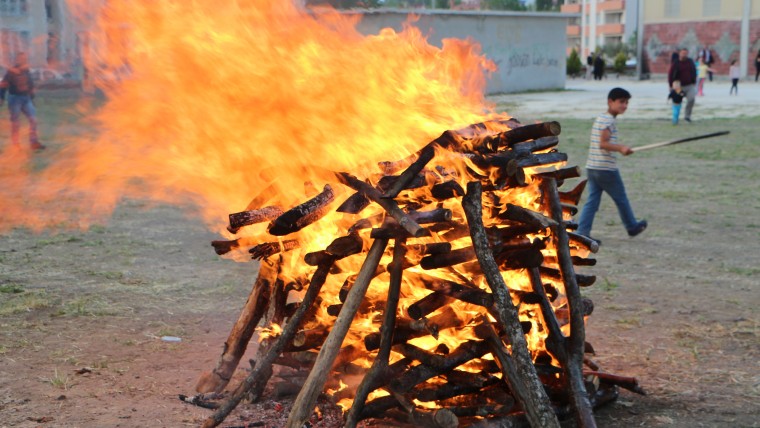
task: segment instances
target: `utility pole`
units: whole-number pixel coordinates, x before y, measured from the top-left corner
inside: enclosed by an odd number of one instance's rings
[[[636,59],[637,57],[636,72],[637,80],[643,80],[643,59],[644,54],[643,50],[644,30],[644,8],[645,0],[637,0],[637,16],[636,20],[637,24],[636,37],[637,44],[636,49]]]

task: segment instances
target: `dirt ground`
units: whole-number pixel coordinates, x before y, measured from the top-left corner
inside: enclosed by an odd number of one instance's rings
[[[208,243],[219,236],[207,230],[200,221],[186,216],[187,208],[124,200],[107,224],[80,231],[35,234],[20,228],[0,235],[0,427],[169,427],[198,426],[211,412],[179,401],[178,394],[191,395],[199,375],[213,366],[256,276],[256,265],[220,259]],[[649,395],[641,396],[622,390],[618,400],[596,412],[599,427],[760,427],[760,396],[759,281],[760,203],[758,192],[760,150],[754,135],[758,117],[727,123],[697,123],[692,130],[706,132],[726,126],[733,128],[739,150],[694,145],[647,152],[625,161],[624,172],[636,213],[648,219],[651,227],[635,240],[626,237],[610,201],[604,200],[593,234],[603,242],[596,267],[584,267],[581,273],[598,275],[596,283],[583,292],[596,303],[588,323],[587,338],[598,354],[592,358],[606,371],[636,378]],[[258,405],[242,404],[223,424],[229,427],[264,422],[270,427],[283,426],[290,400],[268,399]],[[564,123],[560,148],[582,165],[589,123],[552,117]],[[647,121],[621,125],[623,133],[671,132],[669,123]],[[314,426],[338,426],[328,411]],[[179,336],[180,343],[162,341],[163,336]],[[56,142],[51,140],[49,153],[42,156],[54,156]],[[246,365],[241,365],[237,377],[245,376]]]

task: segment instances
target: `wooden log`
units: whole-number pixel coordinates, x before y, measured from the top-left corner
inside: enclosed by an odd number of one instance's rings
[[[403,240],[395,242],[393,253],[393,259],[389,266],[390,278],[389,288],[384,317],[380,332],[380,341],[379,350],[368,373],[363,379],[358,388],[351,407],[346,417],[345,427],[354,428],[359,419],[363,407],[369,394],[373,391],[377,378],[386,372],[388,365],[392,342],[392,338],[396,323],[396,315],[398,307],[403,270],[403,262],[406,252],[406,248]]]
[[[557,185],[559,185],[560,181],[571,178],[577,178],[581,176],[581,171],[580,167],[576,166],[571,166],[551,171],[543,172],[535,175],[542,177],[553,178],[557,181]]]
[[[233,240],[215,240],[211,241],[211,244],[214,248],[216,254],[221,255],[225,254],[231,251],[236,248],[240,248],[240,243],[238,239]]]
[[[499,213],[498,218],[502,219],[515,221],[538,228],[541,230],[551,227],[556,226],[556,221],[542,214],[522,207],[514,204],[508,203],[505,211]]]
[[[403,320],[399,320],[395,330],[393,338],[393,345],[398,344],[414,338],[429,335],[437,338],[439,331],[451,328],[464,326],[464,321],[460,319],[452,308],[448,307],[443,312],[428,319],[423,319],[415,321]],[[367,351],[372,351],[379,348],[380,340],[380,334],[376,332],[365,335],[364,341],[365,347]]]
[[[444,280],[434,279],[429,279],[425,278],[420,280],[426,288],[464,302],[469,303],[488,308],[493,307],[493,296],[484,290],[472,286]]]
[[[447,253],[451,251],[451,243],[447,242],[437,242],[435,243],[411,244],[407,244],[408,251],[415,254],[420,255],[429,255]]]
[[[263,208],[235,213],[229,215],[229,224],[227,228],[231,233],[236,233],[242,227],[267,221],[270,221],[280,216],[283,212],[281,208],[276,206],[268,206]]]
[[[598,260],[594,259],[586,258],[578,256],[572,256],[571,260],[574,266],[595,266]],[[545,256],[544,259],[545,263],[556,265],[558,264],[557,257],[555,256]]]
[[[296,232],[309,225],[317,221],[327,213],[329,205],[334,201],[335,195],[330,185],[326,183],[322,192],[313,198],[289,210],[278,217],[269,225],[268,230],[269,233],[276,236],[281,236]]]
[[[556,269],[545,266],[540,266],[539,268],[542,275],[558,280],[563,280],[564,282],[565,278],[562,274],[561,269],[561,263],[560,266],[560,270]],[[574,274],[574,282],[579,286],[584,287],[592,285],[596,280],[596,276],[592,275]],[[572,267],[572,259],[569,260]]]
[[[423,269],[428,270],[444,267],[453,266],[470,261],[475,259],[475,253],[473,247],[465,247],[463,248],[456,249],[447,253],[443,253],[427,256],[421,259],[420,265]]]
[[[517,310],[512,303],[508,290],[497,264],[488,248],[488,241],[482,218],[482,190],[480,182],[470,182],[467,186],[467,193],[463,199],[463,206],[471,232],[472,240],[481,268],[494,296],[496,310],[498,317],[508,336],[511,346],[511,357],[510,361],[514,367],[510,383],[517,399],[528,414],[529,421],[535,426],[559,428],[559,423],[552,409],[545,391],[536,373],[520,323]],[[520,386],[516,387],[519,382]]]
[[[259,244],[249,249],[249,253],[252,255],[252,259],[262,260],[278,253],[290,251],[294,249],[299,248],[300,244],[298,240],[284,240],[286,241],[270,242]]]
[[[290,428],[301,428],[308,419],[314,408],[318,396],[324,385],[326,378],[348,330],[355,314],[364,296],[388,242],[387,240],[376,240],[373,244],[358,275],[357,281],[351,289],[341,312],[333,325],[329,335],[321,349],[314,366],[301,391],[295,401],[286,426]]]
[[[322,344],[330,331],[324,328],[317,328],[315,329],[311,329],[298,331],[292,341],[285,348],[283,352],[300,352],[317,348],[322,345]]]
[[[553,148],[559,144],[559,138],[556,136],[548,136],[546,137],[542,137],[531,141],[527,141],[519,143],[516,143],[511,146],[512,150],[527,150],[533,152],[541,151]]]
[[[431,367],[423,364],[412,367],[403,374],[394,379],[390,383],[390,387],[392,391],[399,393],[404,393],[409,391],[417,385],[430,379],[454,369],[459,366],[484,355],[488,352],[488,348],[485,342],[481,341],[468,341],[463,343],[443,360],[442,364],[438,367]]]
[[[428,295],[412,304],[407,309],[407,313],[411,319],[418,320],[437,310],[441,307],[454,301],[454,299],[442,293],[436,291]]]
[[[370,185],[359,180],[355,177],[346,173],[337,173],[336,175],[341,182],[346,185],[367,195],[370,199],[383,207],[389,215],[396,219],[399,224],[413,237],[429,236],[430,232],[423,228],[417,223],[406,213],[391,199],[383,198],[379,191]]]
[[[351,275],[346,278],[339,291],[339,298],[341,302],[345,302],[348,294],[358,278],[358,274],[356,275]],[[373,275],[373,278],[387,271],[384,266],[378,266],[376,270]]]
[[[221,355],[215,367],[209,372],[203,373],[197,383],[195,388],[198,393],[221,392],[227,385],[239,363],[258,324],[268,307],[271,291],[279,270],[279,261],[265,260],[260,264],[258,277],[254,284],[244,307],[226,341]]]
[[[559,135],[561,131],[561,125],[557,122],[543,122],[545,123],[532,124],[521,126],[492,136],[488,136],[478,139],[479,141],[473,143],[473,147],[478,151],[489,152],[495,152],[505,147],[511,147],[517,143],[539,138]]]
[[[486,387],[502,382],[499,378],[492,376],[487,377],[482,375],[467,372],[467,380],[457,381],[452,380],[447,375],[447,382],[442,385],[437,385],[429,387],[415,388],[415,394],[417,399],[424,402],[445,400],[454,397],[478,393]]]
[[[595,428],[596,424],[588,394],[585,387],[582,371],[585,337],[585,329],[582,299],[579,286],[570,255],[568,234],[563,224],[563,215],[556,180],[552,177],[543,177],[540,184],[543,195],[548,202],[552,218],[557,222],[557,226],[553,227],[553,237],[563,281],[570,310],[570,333],[567,345],[568,358],[564,368],[568,381],[571,398],[578,426],[582,428]]]
[[[257,362],[247,377],[237,386],[229,399],[223,403],[218,410],[204,421],[202,428],[212,428],[218,426],[240,402],[242,398],[250,393],[252,401],[258,401],[272,373],[272,366],[274,362],[293,339],[301,325],[305,316],[317,298],[322,286],[325,282],[332,266],[336,260],[353,255],[349,253],[345,254],[334,255],[334,258],[319,266],[313,275],[300,305],[293,316],[287,322],[280,335],[261,360]]]
[[[431,189],[431,193],[434,198],[440,201],[463,196],[464,194],[464,190],[459,183],[453,180],[452,180],[441,183],[435,184]]]
[[[562,365],[567,361],[567,353],[566,344],[567,340],[562,331],[553,307],[547,294],[538,268],[530,268],[528,272],[533,292],[540,297],[539,304],[548,334],[545,342],[548,350],[553,354]]]
[[[369,198],[365,194],[361,192],[356,192],[345,200],[336,210],[337,212],[353,214],[357,214],[367,207],[371,202]]]
[[[578,210],[577,206],[569,204],[562,203],[561,205],[563,213],[564,214],[571,217],[577,214]]]
[[[563,192],[559,192],[561,202],[570,204],[574,205],[578,205],[583,192],[585,189],[587,182],[586,178],[579,182],[572,190]]]
[[[435,144],[430,143],[419,151],[417,160],[414,161],[383,194],[381,198],[388,199],[395,198],[420,172],[435,155]]]
[[[593,253],[597,253],[599,249],[599,245],[598,241],[592,239],[586,236],[582,235],[572,232],[568,232],[569,243],[570,242],[579,247],[584,248]]]
[[[516,167],[523,168],[541,166],[562,162],[566,162],[568,158],[566,153],[556,152],[550,152],[552,153],[533,154],[516,160]]]
[[[447,409],[433,409],[433,410],[418,408],[415,406],[410,398],[401,393],[391,391],[392,396],[397,400],[406,413],[408,422],[414,425],[418,425],[423,427],[436,428],[457,428],[459,424],[458,418],[452,412]]]
[[[627,377],[599,371],[583,371],[584,376],[595,376],[599,378],[600,382],[618,386],[641,395],[646,395],[646,392],[640,386],[637,379],[634,377]]]

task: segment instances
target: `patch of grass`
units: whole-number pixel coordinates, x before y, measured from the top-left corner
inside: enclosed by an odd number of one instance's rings
[[[40,309],[51,307],[53,303],[50,296],[45,291],[26,291],[12,296],[11,298],[0,301],[0,315],[8,315]]]
[[[619,286],[618,284],[609,280],[608,278],[604,277],[602,282],[599,287],[601,290],[609,292],[610,291],[616,290]]]
[[[70,381],[67,375],[60,374],[56,367],[53,377],[42,379],[51,385],[56,388],[67,390],[71,385]]]
[[[101,316],[114,315],[116,312],[108,303],[94,297],[89,296],[85,296],[64,303],[55,315],[60,316]]]
[[[760,274],[760,268],[750,267],[728,266],[724,264],[721,264],[721,269],[726,272],[735,274],[743,276],[752,276]]]
[[[25,291],[23,286],[18,284],[12,283],[8,284],[6,284],[0,285],[0,293],[4,293],[13,294],[23,293]]]

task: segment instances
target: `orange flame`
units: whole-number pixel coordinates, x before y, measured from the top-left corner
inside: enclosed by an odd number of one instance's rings
[[[419,30],[409,25],[399,34],[387,28],[376,35],[362,36],[355,28],[357,21],[333,11],[307,13],[288,1],[273,0],[133,2],[119,1],[69,0],[69,7],[89,33],[89,48],[82,53],[93,84],[106,94],[102,105],[79,105],[80,112],[93,134],[63,137],[61,151],[48,150],[49,165],[29,171],[28,163],[6,153],[2,155],[4,188],[0,200],[6,212],[0,221],[0,229],[21,225],[37,229],[62,224],[85,227],[104,218],[124,196],[180,204],[195,203],[210,229],[221,230],[229,213],[243,210],[252,196],[289,207],[304,200],[303,186],[306,181],[321,189],[328,171],[355,170],[379,160],[403,158],[445,130],[484,120],[488,108],[482,97],[486,72],[494,68],[474,43],[447,39],[440,48],[429,45]],[[55,215],[51,214],[50,203],[55,203]]]

